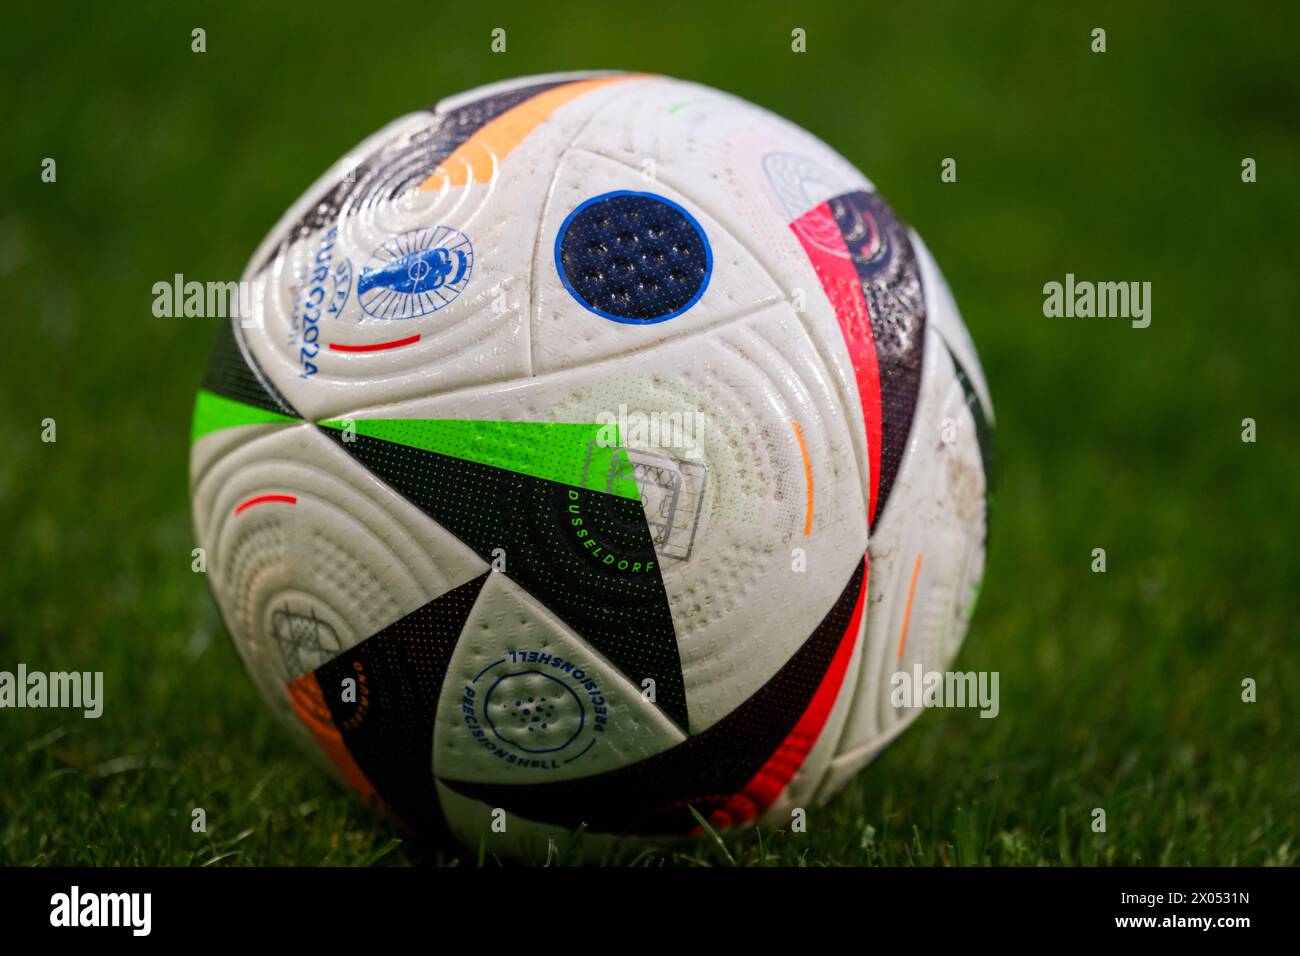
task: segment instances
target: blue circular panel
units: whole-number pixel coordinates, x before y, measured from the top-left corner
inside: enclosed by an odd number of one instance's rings
[[[585,308],[607,319],[630,324],[651,324],[673,318],[690,308],[706,290],[712,270],[712,252],[701,225],[681,206],[655,194],[618,190],[594,197],[579,205],[562,223],[555,242],[556,267],[566,288]]]

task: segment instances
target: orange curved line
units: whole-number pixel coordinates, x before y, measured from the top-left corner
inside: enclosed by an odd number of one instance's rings
[[[622,74],[574,81],[537,94],[485,124],[452,152],[437,169],[420,184],[420,191],[436,191],[447,185],[458,187],[472,182],[483,182],[492,179],[494,165],[504,159],[529,133],[548,119],[557,109],[586,92],[614,82],[644,77],[644,74]]]
[[[791,422],[803,459],[807,491],[807,501],[804,531],[805,536],[810,536],[814,507],[814,494],[813,477],[810,459],[803,434],[797,421]]]
[[[918,553],[914,566],[905,609],[905,614],[897,654],[897,659],[902,659],[904,653],[914,595],[924,554]]]

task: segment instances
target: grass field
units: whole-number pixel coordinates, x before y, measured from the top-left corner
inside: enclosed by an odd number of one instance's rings
[[[279,214],[327,165],[390,118],[462,89],[513,75],[607,66],[677,75],[730,90],[803,124],[858,164],[928,243],[946,272],[984,361],[998,416],[998,484],[985,589],[958,667],[1001,672],[1001,716],[985,721],[959,710],[928,713],[802,833],[751,833],[728,847],[652,848],[637,863],[1294,865],[1300,857],[1299,653],[1300,428],[1295,408],[1300,310],[1300,74],[1293,51],[1300,10],[1289,4],[973,5],[793,6],[747,3],[745,19],[625,5],[366,8],[225,3],[198,7],[36,4],[8,11],[0,76],[9,101],[0,228],[0,297],[7,314],[0,375],[0,668],[104,670],[106,713],[96,722],[57,711],[0,711],[0,864],[398,864],[481,859],[478,853],[414,846],[319,774],[273,722],[244,673],[192,561],[186,473],[191,402],[213,334],[213,320],[153,318],[151,285],[177,274],[233,279]],[[1152,282],[1152,324],[1043,317],[1043,286],[1065,276]],[[489,30],[508,28],[507,53],[489,53]],[[807,29],[808,53],[790,52],[791,28]],[[1090,53],[1090,30],[1107,29],[1107,53]],[[942,158],[957,159],[957,183],[939,181]],[[192,807],[206,808],[207,833],[190,832]],[[207,53],[190,52],[192,28],[207,29]],[[1106,548],[1108,572],[1091,573],[1092,549]],[[1107,833],[1092,833],[1092,808],[1107,809]],[[1257,160],[1258,182],[1242,183],[1242,158]],[[57,182],[41,182],[44,158],[57,160]],[[57,421],[57,443],[40,441],[45,418]],[[1241,702],[1246,677],[1258,682],[1258,702]],[[1241,441],[1245,417],[1257,421],[1258,441]]]

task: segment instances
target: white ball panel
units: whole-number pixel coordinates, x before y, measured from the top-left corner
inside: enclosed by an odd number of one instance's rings
[[[566,153],[557,173],[542,224],[533,271],[534,318],[532,332],[533,369],[537,374],[587,365],[600,360],[646,350],[665,341],[698,334],[783,298],[780,290],[744,246],[689,198],[659,181],[646,182],[636,167],[575,148]],[[563,285],[556,266],[554,244],[565,218],[586,200],[620,190],[652,193],[684,207],[700,224],[713,251],[712,274],[701,298],[687,311],[671,320],[641,325],[614,321],[587,310]]]
[[[681,742],[684,737],[655,705],[643,699],[640,689],[569,630],[565,624],[505,574],[490,574],[464,627],[444,680],[434,739],[434,770],[440,778],[478,783],[544,783],[592,775],[637,762]]]

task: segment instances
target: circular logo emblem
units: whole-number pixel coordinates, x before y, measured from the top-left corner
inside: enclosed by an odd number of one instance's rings
[[[445,225],[409,231],[393,236],[375,250],[367,264],[358,275],[356,285],[358,302],[366,313],[377,318],[398,320],[418,318],[436,311],[451,303],[467,285],[472,275],[474,254],[471,241],[462,233]]]
[[[679,204],[652,193],[617,191],[590,198],[573,210],[561,225],[555,241],[556,268],[565,287],[583,307],[604,318],[628,324],[651,324],[668,320],[688,310],[703,295],[711,276],[712,258],[711,246],[699,222]]]
[[[529,753],[548,753],[564,749],[576,739],[583,729],[586,716],[582,702],[567,684],[538,670],[511,672],[500,676],[487,692],[484,705],[487,721],[499,739]]]
[[[458,702],[458,721],[470,738],[500,761],[501,766],[528,772],[557,770],[587,755],[606,732],[610,721],[610,704],[598,676],[584,665],[543,649],[511,649],[500,659],[488,665],[463,687],[462,696]]]

